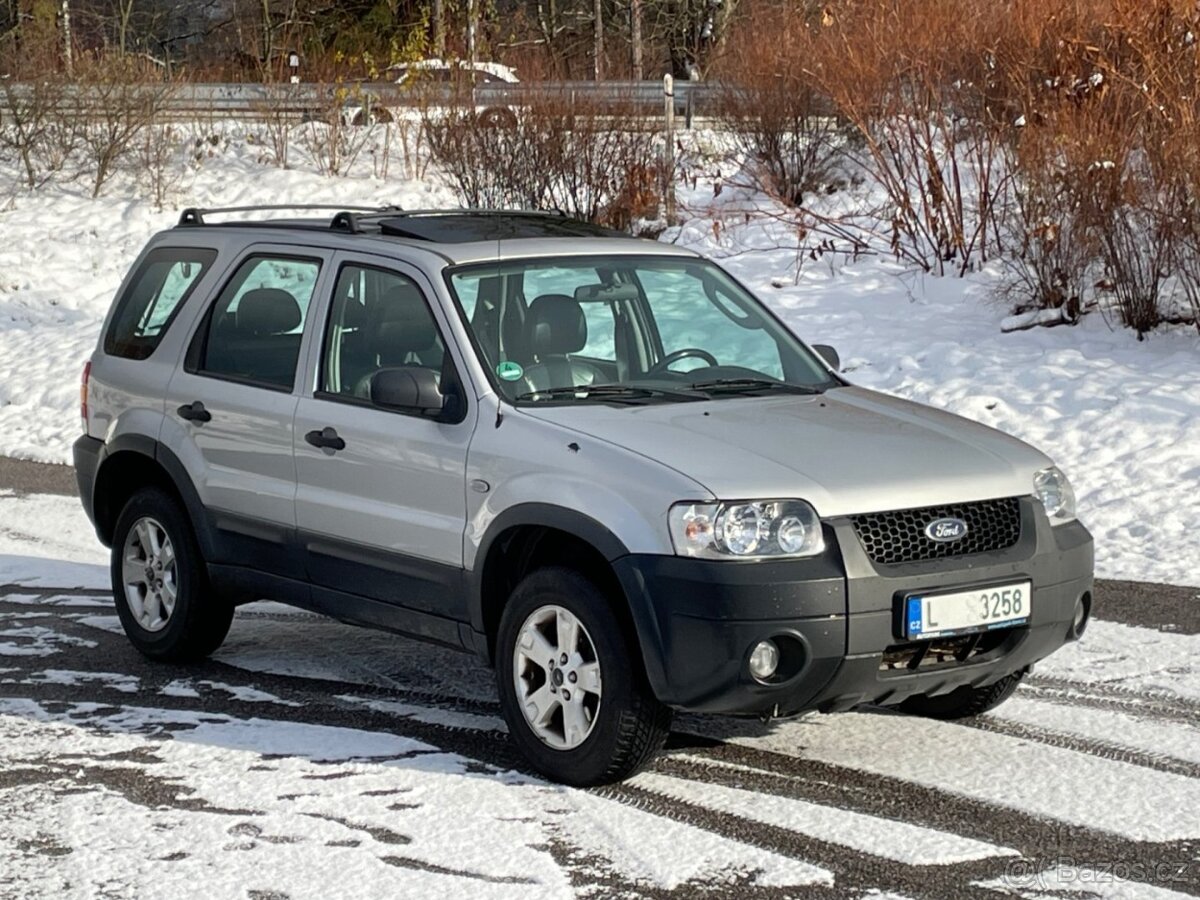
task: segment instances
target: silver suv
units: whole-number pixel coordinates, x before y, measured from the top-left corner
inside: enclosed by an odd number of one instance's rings
[[[1042,453],[974,422],[847,384],[831,348],[804,345],[757,298],[715,264],[682,249],[623,236],[551,213],[416,212],[387,208],[261,221],[208,221],[215,211],[187,210],[178,226],[153,237],[120,289],[83,380],[83,435],[74,447],[82,500],[111,556],[116,605],[130,641],[151,659],[201,659],[222,644],[237,605],[265,597],[475,653],[493,666],[511,738],[539,772],[581,786],[623,778],[647,763],[664,743],[673,709],[771,717],[875,704],[944,719],[978,714],[1007,698],[1035,662],[1082,633],[1090,613],[1094,551],[1066,478]]]

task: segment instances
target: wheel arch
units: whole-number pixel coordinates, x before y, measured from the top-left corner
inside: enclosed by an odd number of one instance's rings
[[[549,504],[527,503],[508,508],[493,520],[479,545],[470,579],[470,615],[476,651],[489,664],[493,663],[496,636],[503,609],[514,587],[529,572],[546,565],[560,565],[575,569],[594,580],[607,594],[616,600],[618,617],[626,627],[634,629],[629,600],[611,563],[629,553],[622,541],[602,523],[578,511]]]
[[[117,519],[129,498],[139,489],[150,486],[158,487],[174,497],[182,504],[193,525],[193,530],[206,558],[210,558],[211,537],[204,526],[204,508],[194,484],[178,457],[158,441],[138,435],[124,435],[116,438],[108,445],[97,469],[92,497],[97,535],[106,546],[111,546]]]

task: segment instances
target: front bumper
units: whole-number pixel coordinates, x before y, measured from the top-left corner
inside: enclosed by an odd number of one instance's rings
[[[867,557],[847,518],[826,522],[827,553],[814,559],[784,561],[714,561],[668,556],[630,555],[613,563],[629,601],[651,685],[660,700],[679,709],[720,713],[789,715],[808,710],[834,711],[865,704],[897,704],[909,696],[942,694],[964,685],[980,687],[1027,668],[1071,639],[1071,624],[1078,599],[1093,592],[1093,542],[1087,530],[1078,521],[1053,527],[1033,499],[1022,500],[1022,538],[1006,551],[892,566],[876,565]],[[1033,585],[1032,613],[1028,624],[990,635],[986,650],[964,661],[911,669],[884,664],[909,646],[901,632],[900,609],[904,595],[917,591],[949,591],[1028,579]],[[768,685],[757,681],[746,670],[751,646],[768,637],[783,647],[784,677]]]

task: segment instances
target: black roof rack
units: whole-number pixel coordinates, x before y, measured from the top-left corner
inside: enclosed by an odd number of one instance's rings
[[[418,210],[370,217],[377,220],[381,234],[391,236],[441,243],[460,243],[527,238],[576,237],[630,237],[627,233],[571,218],[561,211],[501,210]]]
[[[334,211],[340,213],[348,213],[352,211],[393,214],[402,211],[402,207],[389,205],[381,206],[357,206],[314,204],[276,204],[210,208],[187,208],[182,211],[178,224],[180,226],[193,226],[206,224],[205,215],[213,214],[271,211]]]
[[[335,211],[328,225],[309,222],[259,220],[216,223],[243,226],[325,229],[351,234],[362,234],[366,228],[381,235],[441,243],[458,243],[525,238],[572,237],[631,237],[626,233],[572,218],[561,210],[517,210],[465,208],[404,210],[401,206],[349,206],[306,204],[279,204],[214,208],[187,208],[180,214],[179,227],[206,226],[205,216],[211,214],[274,211]]]

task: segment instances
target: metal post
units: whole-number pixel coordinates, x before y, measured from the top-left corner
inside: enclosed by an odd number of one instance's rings
[[[668,223],[673,222],[675,207],[674,172],[675,152],[675,134],[674,80],[668,73],[663,79],[665,126],[665,141],[663,153],[663,194],[665,215]]]

